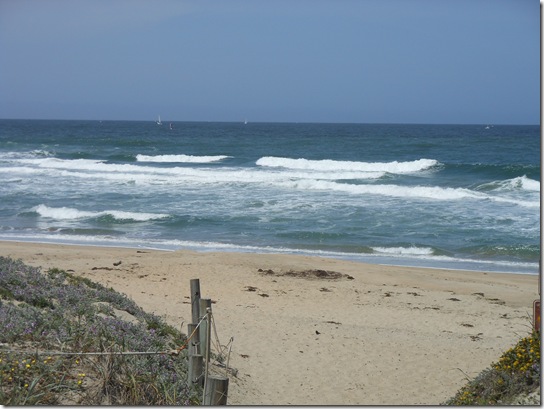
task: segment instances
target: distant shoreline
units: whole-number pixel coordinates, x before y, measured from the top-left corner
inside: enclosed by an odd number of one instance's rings
[[[482,270],[467,268],[457,268],[449,266],[448,264],[458,264],[461,262],[443,262],[444,266],[436,265],[425,265],[420,260],[420,263],[405,263],[395,262],[396,258],[378,255],[356,255],[350,256],[347,252],[345,256],[312,253],[308,253],[301,250],[294,250],[286,249],[282,251],[275,249],[268,251],[250,250],[246,251],[235,246],[231,249],[208,247],[189,246],[182,248],[169,248],[163,247],[141,246],[126,244],[109,244],[101,242],[95,244],[91,243],[38,240],[16,240],[0,239],[0,243],[5,242],[28,243],[74,246],[84,246],[101,248],[138,249],[169,252],[184,251],[184,250],[202,253],[231,253],[254,254],[297,255],[308,257],[325,258],[356,263],[377,265],[389,267],[416,268],[435,270],[444,270],[467,272],[474,272],[496,274],[539,275],[538,265],[534,265],[538,270],[534,272],[526,272],[508,271],[505,267],[505,271],[486,270]],[[432,260],[428,264],[436,264],[436,261]],[[387,259],[392,260],[391,262],[382,262]],[[378,260],[367,260],[375,257]]]

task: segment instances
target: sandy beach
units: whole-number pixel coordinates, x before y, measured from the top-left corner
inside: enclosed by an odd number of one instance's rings
[[[27,264],[45,269],[57,267],[91,279],[126,294],[146,310],[157,314],[176,327],[191,321],[190,279],[200,278],[202,298],[212,298],[214,315],[220,340],[225,344],[234,336],[230,365],[239,371],[230,380],[228,403],[232,405],[438,405],[453,395],[465,383],[467,377],[474,377],[531,330],[532,302],[538,298],[538,276],[382,266],[314,257],[265,254],[170,252],[142,249],[111,248],[7,242],[0,242],[0,255],[24,260]]]

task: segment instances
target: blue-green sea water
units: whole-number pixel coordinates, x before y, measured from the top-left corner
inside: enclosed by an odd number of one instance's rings
[[[97,121],[0,120],[0,240],[11,240],[172,249],[291,253],[325,256],[374,263],[537,274],[540,254],[540,126],[324,124],[270,123],[225,123]]]

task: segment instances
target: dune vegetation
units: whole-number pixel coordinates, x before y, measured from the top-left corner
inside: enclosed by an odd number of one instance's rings
[[[479,405],[540,405],[541,364],[540,357],[540,333],[533,330],[530,335],[522,338],[516,345],[506,351],[499,359],[473,379],[468,379],[467,384],[458,391],[455,396],[447,401],[445,405],[468,405],[472,406]]]
[[[17,260],[0,257],[0,320],[4,329],[0,332],[0,405],[54,405],[71,404],[94,405],[183,405],[199,403],[199,392],[187,389],[187,358],[178,350],[186,338],[180,331],[167,324],[159,317],[145,312],[126,296],[89,280],[58,269],[52,269],[44,273]],[[141,355],[120,354],[127,352],[146,353]]]

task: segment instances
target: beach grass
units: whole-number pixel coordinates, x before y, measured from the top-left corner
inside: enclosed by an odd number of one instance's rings
[[[163,322],[161,318],[144,311],[126,296],[92,281],[58,269],[51,269],[44,273],[38,268],[28,266],[19,261],[0,256],[0,320],[4,329],[0,334],[0,405],[60,405],[67,404],[90,405],[178,405],[199,404],[199,392],[187,389],[187,361],[183,354],[167,353],[177,351],[186,338],[179,330]],[[128,352],[150,352],[145,355],[123,355],[119,353]],[[98,355],[84,355],[97,352],[104,354]]]

